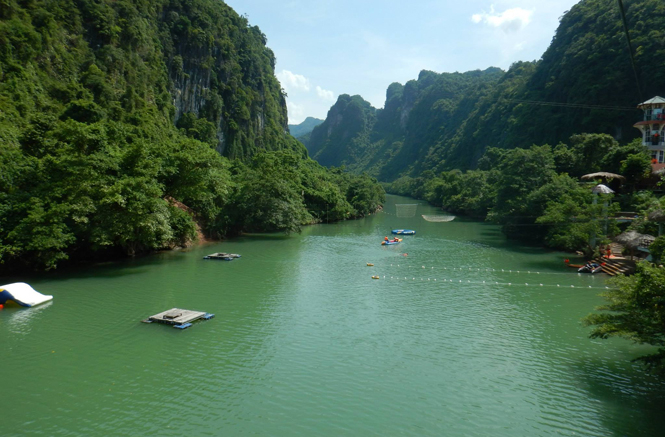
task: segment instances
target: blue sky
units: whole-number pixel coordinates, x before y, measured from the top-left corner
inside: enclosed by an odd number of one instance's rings
[[[240,14],[246,14],[251,25],[258,25],[268,38],[268,45],[275,53],[277,59],[276,74],[288,95],[289,123],[298,124],[308,115],[323,119],[340,94],[359,94],[377,108],[384,106],[386,88],[393,82],[403,83],[416,78],[422,69],[440,72],[461,72],[495,66],[506,70],[514,61],[539,59],[551,41],[561,16],[579,0],[437,0],[414,0],[410,2],[393,0],[322,0],[314,2],[299,0],[227,0],[227,4]]]

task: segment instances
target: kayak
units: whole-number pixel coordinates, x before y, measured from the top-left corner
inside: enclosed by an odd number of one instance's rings
[[[578,272],[582,273],[584,272],[594,274],[602,271],[602,266],[597,263],[589,263],[578,269]]]
[[[400,243],[403,240],[401,239],[396,239],[396,241],[392,240],[386,241],[385,240],[380,244],[385,245],[391,245]]]
[[[394,229],[396,230],[392,230],[392,234],[401,235],[415,235],[417,231],[413,230],[403,229]]]

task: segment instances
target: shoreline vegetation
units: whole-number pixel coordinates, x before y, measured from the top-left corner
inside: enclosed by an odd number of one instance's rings
[[[528,241],[553,249],[571,252],[580,251],[588,258],[600,256],[599,247],[608,244],[612,238],[628,228],[644,233],[658,235],[658,223],[646,219],[649,212],[663,208],[661,201],[652,191],[660,179],[654,179],[651,172],[651,158],[646,147],[638,139],[626,144],[620,144],[607,134],[581,134],[572,136],[567,144],[533,146],[527,149],[507,149],[489,148],[479,161],[477,170],[464,171],[424,172],[418,177],[402,177],[384,186],[387,192],[421,199],[452,213],[487,221],[501,225],[503,233],[509,238]],[[601,171],[618,174],[626,177],[625,181],[596,179],[591,181],[581,180],[583,175]],[[638,217],[630,223],[619,225],[612,217],[620,211],[633,211]],[[616,194],[594,194],[591,189],[602,182],[611,187]]]
[[[224,3],[207,0],[90,1],[22,2],[7,0],[0,10],[0,274],[48,270],[80,260],[114,259],[183,245],[199,236],[216,239],[248,232],[297,232],[306,223],[335,221],[362,216],[375,211],[384,199],[384,191],[374,178],[326,169],[310,159],[304,146],[289,134],[285,95],[274,74],[275,58],[263,33]]]

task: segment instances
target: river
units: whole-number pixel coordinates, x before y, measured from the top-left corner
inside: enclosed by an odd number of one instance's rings
[[[424,221],[421,214],[438,214],[433,207],[420,203],[413,217],[397,217],[395,204],[418,203],[412,199],[389,196],[384,211],[362,220],[306,227],[300,235],[258,235],[135,259],[20,279],[55,300],[33,309],[5,308],[0,311],[0,409],[2,413],[1,435],[193,435],[338,436],[342,435],[485,436],[656,436],[665,433],[665,383],[629,361],[650,349],[624,340],[592,340],[579,320],[603,302],[604,276],[579,275],[563,265],[564,254],[508,242],[494,225],[457,219],[446,223]],[[163,325],[139,323],[143,318],[174,307],[205,311],[217,316],[183,331]],[[418,233],[395,246],[383,247],[379,243],[394,228],[414,228]],[[243,258],[230,262],[201,260],[204,255],[216,251],[240,253]]]

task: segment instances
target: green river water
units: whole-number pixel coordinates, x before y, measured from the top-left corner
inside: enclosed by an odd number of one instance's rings
[[[389,196],[384,212],[362,220],[307,227],[300,236],[259,235],[126,261],[31,277],[4,279],[28,282],[41,293],[54,295],[52,303],[30,309],[8,308],[0,309],[0,403],[2,436],[41,435],[134,435],[401,436],[656,436],[665,434],[665,384],[629,360],[650,350],[624,340],[592,341],[579,320],[603,301],[598,295],[606,285],[603,276],[579,275],[563,265],[565,254],[524,247],[505,240],[496,226],[457,219],[446,224],[423,221],[421,214],[436,214],[435,209],[421,203],[414,218],[397,218],[395,203],[415,203],[411,199]],[[217,316],[182,331],[163,325],[139,323],[141,319],[173,307],[207,311]],[[394,228],[411,228],[419,232],[395,246],[382,247],[379,242]],[[243,258],[230,262],[201,260],[203,255],[217,251],[240,253]]]

